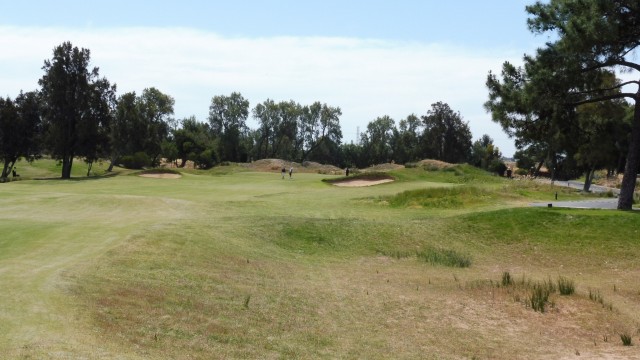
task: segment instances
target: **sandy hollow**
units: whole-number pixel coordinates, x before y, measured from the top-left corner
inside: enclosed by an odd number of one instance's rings
[[[385,183],[391,182],[394,180],[390,179],[384,179],[380,180],[349,180],[337,182],[332,185],[346,187],[361,187],[377,185]]]

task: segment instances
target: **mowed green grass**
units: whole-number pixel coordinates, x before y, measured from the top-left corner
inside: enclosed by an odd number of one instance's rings
[[[577,356],[639,357],[638,346],[623,347],[618,334],[631,333],[635,344],[640,343],[640,215],[634,212],[528,208],[527,202],[552,199],[557,190],[562,198],[579,200],[582,196],[570,190],[504,180],[464,166],[448,171],[402,170],[390,173],[398,180],[390,184],[361,188],[336,187],[320,181],[328,176],[297,172],[292,180],[279,178],[281,174],[248,172],[238,167],[223,167],[207,172],[186,172],[181,179],[149,179],[123,173],[116,177],[69,180],[22,180],[0,185],[0,351],[6,358],[116,358],[129,359],[204,358],[552,358]],[[516,279],[545,280],[564,276],[576,282],[576,295],[554,297],[547,313],[534,312],[510,289],[496,286],[506,270]],[[417,255],[431,248],[456,253],[471,260],[470,267],[460,268],[428,262]],[[54,175],[55,168],[22,164],[25,173],[38,170],[41,178]],[[588,292],[598,290],[607,306],[590,300]]]

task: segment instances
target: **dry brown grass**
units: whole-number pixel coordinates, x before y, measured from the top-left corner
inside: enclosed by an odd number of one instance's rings
[[[455,166],[455,164],[453,164],[442,161],[430,159],[425,159],[418,162],[417,161],[417,165],[422,166],[424,166],[440,170],[450,168]]]

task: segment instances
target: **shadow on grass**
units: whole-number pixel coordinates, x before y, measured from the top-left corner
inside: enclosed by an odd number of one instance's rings
[[[101,179],[110,178],[120,175],[120,173],[114,172],[101,175],[97,175],[78,177],[73,177],[66,179],[59,177],[36,177],[31,179],[40,181],[45,180],[49,181],[53,180],[64,181],[72,181],[76,182],[85,181],[97,180]],[[29,179],[24,179],[27,180]]]

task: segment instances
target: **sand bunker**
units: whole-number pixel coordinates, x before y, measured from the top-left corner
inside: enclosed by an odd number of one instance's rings
[[[174,179],[181,178],[181,175],[177,174],[169,173],[147,173],[145,174],[140,174],[139,176],[147,178],[151,178],[168,179]]]
[[[394,181],[391,179],[369,180],[366,180],[359,179],[355,180],[349,180],[332,183],[336,186],[347,187],[361,187],[377,185]]]

